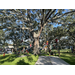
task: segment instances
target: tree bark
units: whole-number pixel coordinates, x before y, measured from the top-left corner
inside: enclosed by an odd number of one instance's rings
[[[61,45],[59,45],[60,43],[60,39],[59,37],[58,49],[58,53],[60,57],[60,53]]]
[[[33,51],[35,55],[36,53],[36,55],[40,53],[39,50],[39,37],[35,37],[37,38],[34,38],[33,47]]]
[[[33,42],[33,53],[37,55],[38,54],[40,53],[39,48],[39,38],[43,28],[41,25],[41,28],[39,32],[37,33],[34,32],[33,37],[34,41]]]
[[[14,48],[16,52],[17,50],[17,46],[15,44]]]

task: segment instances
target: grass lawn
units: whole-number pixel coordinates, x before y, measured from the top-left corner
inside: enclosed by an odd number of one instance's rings
[[[60,53],[60,58],[62,59],[71,65],[75,65],[75,53]],[[58,56],[58,55],[57,54],[57,56]]]
[[[73,52],[69,49],[63,49],[59,51],[62,52],[66,52],[66,53],[60,53],[60,57],[58,57],[62,59],[71,65],[75,65],[75,53],[67,53],[68,50],[68,52]],[[42,50],[43,55],[42,53],[40,56],[44,55],[42,56],[49,56],[49,52],[45,53],[44,54],[44,50]],[[53,50],[50,52],[59,52],[57,50]],[[56,56],[58,56],[58,53],[56,53]],[[50,55],[50,56],[54,56],[55,54],[54,55]]]
[[[75,65],[75,53],[60,53],[60,58],[62,59],[71,65]],[[69,49],[63,49],[59,51],[62,52],[68,52],[66,51],[71,52],[73,52]],[[53,52],[56,51],[57,52],[57,50],[53,50]],[[57,54],[56,52],[56,56],[58,56],[58,52]]]
[[[49,54],[49,52],[45,53],[45,51],[43,50],[41,50],[41,54],[38,56],[49,56]],[[52,55],[50,55],[50,56],[54,56]]]
[[[35,65],[36,61],[38,60],[39,56],[49,56],[49,52],[45,53],[45,51],[43,49],[41,52],[42,54],[36,56],[36,57],[33,55],[29,53],[30,54],[27,54],[31,56],[19,57],[18,58],[16,54],[6,54],[4,58],[3,55],[0,55],[0,65]],[[75,53],[60,53],[60,58],[67,62],[68,63],[72,65],[75,65]],[[64,49],[66,50],[62,49],[64,50],[60,50],[60,52],[68,52],[66,51],[71,52],[71,50],[69,49]],[[57,50],[52,50],[52,52],[56,52],[55,51],[57,52]],[[58,53],[56,53],[56,56],[58,56]],[[54,55],[50,55],[50,56],[54,56],[55,54]],[[22,55],[23,55],[23,54],[22,53]]]
[[[37,55],[36,57],[33,55],[22,57],[17,57],[17,55],[15,54],[10,54],[12,55],[8,54],[7,55],[6,54],[4,58],[3,55],[0,55],[0,65],[34,65],[38,59],[39,56]]]
[[[60,52],[68,52],[66,51],[71,52],[72,52],[71,49],[61,49]],[[52,49],[54,50],[50,50],[53,52],[59,52],[55,49]]]

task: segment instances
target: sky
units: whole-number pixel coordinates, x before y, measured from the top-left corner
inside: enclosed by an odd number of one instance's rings
[[[53,25],[55,27],[61,26],[61,24],[57,25],[59,24]]]

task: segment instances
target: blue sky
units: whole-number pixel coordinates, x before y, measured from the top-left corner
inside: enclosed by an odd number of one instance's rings
[[[61,26],[61,24],[57,25],[59,24],[53,25],[55,27]]]

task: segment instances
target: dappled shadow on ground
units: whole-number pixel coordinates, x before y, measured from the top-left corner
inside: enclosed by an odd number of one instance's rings
[[[0,58],[0,64],[2,64],[6,62],[10,63],[13,62],[17,57],[18,59],[18,55],[14,54],[12,55],[6,55],[3,57],[2,55]],[[18,65],[31,65],[28,63],[26,63],[23,59],[19,61],[15,64]],[[32,55],[27,55],[27,58],[29,62],[32,62],[33,60],[34,59],[30,56]]]
[[[28,61],[32,62],[33,60],[33,58],[29,56],[27,56]]]
[[[69,54],[69,56],[67,55],[66,54],[66,53],[62,54],[64,55],[60,54],[60,58],[67,62],[68,63],[72,65],[75,65],[75,56],[74,58],[72,53],[68,53],[67,54]],[[58,55],[57,54],[57,56],[58,56]]]
[[[29,65],[29,63],[25,63],[23,58],[21,61],[20,59],[20,61],[15,64],[17,65]]]
[[[36,61],[36,65],[52,65],[52,64],[50,60],[49,56],[40,56],[37,62]]]
[[[5,62],[11,62],[15,60],[16,57],[17,59],[16,55],[5,55],[7,56],[2,57],[4,56],[1,57],[0,61],[0,65],[1,64]],[[4,60],[1,61],[2,58]],[[6,58],[7,58],[7,59],[6,60]]]
[[[4,55],[6,56],[2,56],[1,55],[0,60],[3,59],[7,58],[9,55]]]

